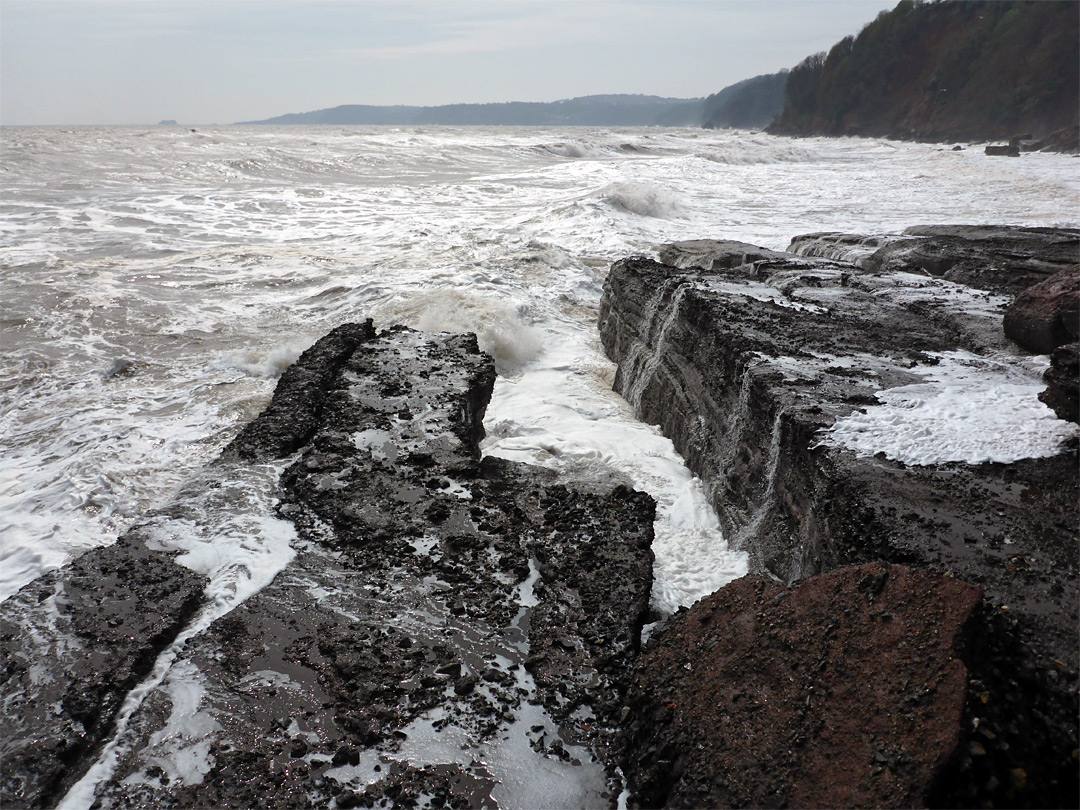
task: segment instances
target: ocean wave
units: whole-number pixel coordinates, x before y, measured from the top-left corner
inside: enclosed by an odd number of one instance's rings
[[[579,159],[584,158],[601,158],[611,153],[609,149],[605,149],[601,144],[578,141],[569,141],[542,145],[540,148],[545,152],[562,157]]]
[[[277,379],[286,368],[294,363],[310,343],[291,343],[268,350],[256,348],[223,352],[219,363],[224,367],[238,370],[249,376],[265,379]]]
[[[434,332],[475,333],[481,350],[493,356],[501,373],[511,372],[535,359],[541,353],[543,346],[540,332],[522,318],[522,308],[507,301],[458,290],[419,293],[385,306],[378,313],[385,324],[402,323],[424,331]]]
[[[617,209],[640,216],[663,219],[678,218],[682,216],[682,210],[678,202],[672,194],[661,188],[652,184],[643,182],[619,182],[608,185],[600,193],[600,198]]]
[[[751,139],[722,143],[719,148],[700,153],[701,157],[711,162],[729,165],[748,165],[811,162],[814,158],[810,151],[800,145],[781,139],[760,140]]]

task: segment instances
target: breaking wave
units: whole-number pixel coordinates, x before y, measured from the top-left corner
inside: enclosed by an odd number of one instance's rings
[[[614,208],[640,216],[662,219],[679,218],[682,214],[682,209],[674,196],[661,188],[648,183],[638,182],[618,182],[605,187],[600,193],[600,197]]]
[[[523,317],[525,308],[506,301],[457,290],[445,290],[416,294],[382,308],[379,313],[382,324],[401,323],[429,332],[475,333],[481,349],[493,357],[500,372],[506,373],[537,358],[542,350],[541,332],[526,322]]]

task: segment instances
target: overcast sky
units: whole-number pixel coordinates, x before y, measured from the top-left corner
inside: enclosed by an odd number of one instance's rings
[[[1,0],[0,5],[0,123],[7,125],[84,124],[153,124],[164,118],[192,124],[229,123],[348,104],[429,105],[470,102],[547,101],[599,93],[638,93],[687,98],[707,95],[741,79],[790,67],[859,29],[896,0],[344,0]]]

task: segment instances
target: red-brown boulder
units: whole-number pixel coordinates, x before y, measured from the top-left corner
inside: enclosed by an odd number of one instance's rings
[[[979,587],[930,572],[877,563],[825,573],[788,588],[762,576],[747,576],[714,593],[674,620],[638,663],[631,695],[626,770],[633,807],[923,807],[962,739],[967,672],[959,656],[960,634],[982,600]]]
[[[1059,346],[1076,341],[1080,336],[1080,265],[1059,272],[1021,292],[1006,312],[1004,318],[1004,329],[1007,336],[1023,348],[1037,354],[1049,354]]]

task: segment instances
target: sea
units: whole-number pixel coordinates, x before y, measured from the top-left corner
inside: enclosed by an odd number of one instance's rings
[[[290,558],[290,528],[274,516],[274,484],[281,468],[267,465],[208,499],[193,486],[201,471],[268,401],[278,376],[307,347],[338,324],[372,318],[378,328],[400,323],[430,331],[475,332],[500,374],[485,419],[484,453],[550,467],[569,478],[614,473],[656,499],[654,608],[668,614],[747,572],[746,554],[726,542],[702,486],[667,440],[612,391],[614,367],[600,346],[595,320],[610,263],[630,255],[654,256],[664,242],[704,238],[733,239],[781,250],[798,234],[825,231],[883,234],[926,223],[1080,226],[1080,161],[1068,155],[1033,153],[1017,158],[987,157],[980,145],[936,145],[868,139],[780,138],[758,132],[652,128],[222,127],[2,128],[0,137],[0,599],[89,549],[106,544],[154,510],[187,497],[200,520],[174,522],[162,546],[183,550],[182,562],[211,577],[216,608],[206,621],[226,613],[272,579]]]

